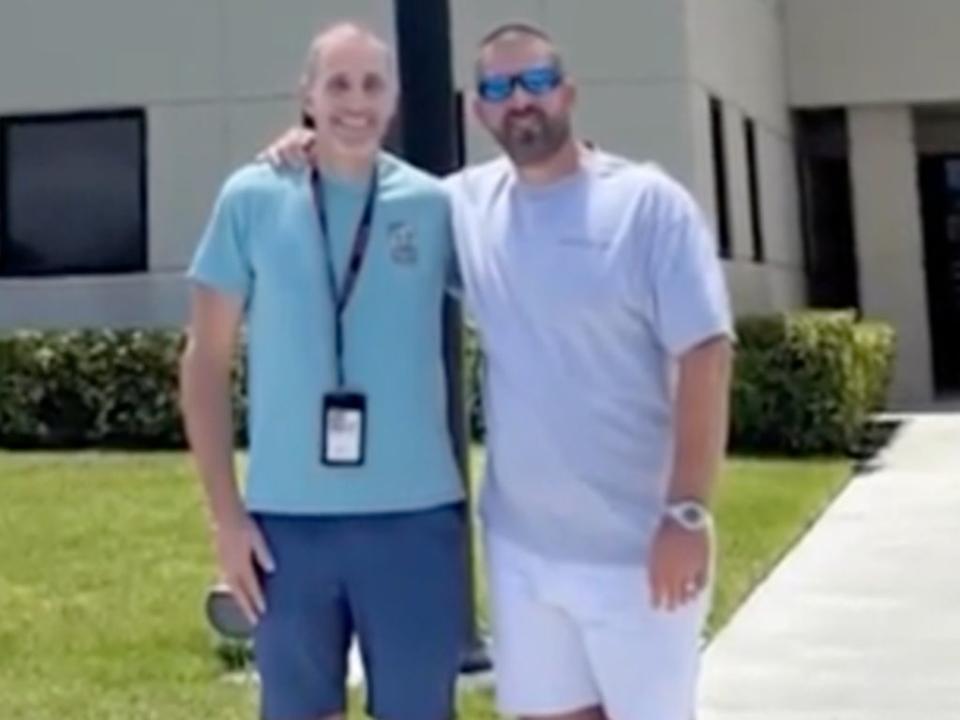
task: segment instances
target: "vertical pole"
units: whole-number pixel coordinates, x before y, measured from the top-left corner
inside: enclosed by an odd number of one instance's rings
[[[448,0],[395,0],[395,18],[402,104],[399,126],[403,153],[410,162],[437,175],[446,175],[463,165],[455,93],[453,70],[450,9]],[[463,338],[462,308],[454,300],[448,300],[444,309],[444,348],[446,364],[450,432],[469,496],[470,486],[469,444],[464,397]],[[477,629],[473,571],[475,560],[472,543],[472,508],[468,506],[469,537],[466,549],[469,570],[467,599],[470,622],[467,635],[464,639],[463,669],[466,673],[488,669],[491,664]]]

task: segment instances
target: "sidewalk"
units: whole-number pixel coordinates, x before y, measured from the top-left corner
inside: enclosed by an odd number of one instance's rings
[[[823,518],[744,606],[704,653],[699,720],[960,720],[960,414],[908,416],[890,448],[880,456],[877,471],[856,477]]]

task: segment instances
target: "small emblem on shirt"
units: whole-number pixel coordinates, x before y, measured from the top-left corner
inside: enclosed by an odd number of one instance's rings
[[[591,250],[607,250],[610,246],[612,241],[606,240],[601,240],[583,236],[564,236],[559,239],[558,243],[563,246],[576,247]]]
[[[412,265],[417,263],[418,257],[418,252],[416,244],[416,235],[414,229],[405,222],[393,222],[388,227],[388,238],[390,247],[391,257],[394,263],[400,265]]]

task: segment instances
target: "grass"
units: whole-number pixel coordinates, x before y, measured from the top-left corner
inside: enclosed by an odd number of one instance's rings
[[[200,611],[205,589],[212,578],[212,561],[200,506],[200,493],[183,454],[110,454],[92,452],[61,454],[0,454],[0,714],[3,720],[183,720],[248,720],[255,717],[256,696],[250,685],[224,680],[222,661]],[[844,461],[731,460],[718,497],[721,560],[711,630],[716,630],[843,485],[850,469]],[[462,697],[462,717],[472,720],[495,717],[489,693],[477,692]]]

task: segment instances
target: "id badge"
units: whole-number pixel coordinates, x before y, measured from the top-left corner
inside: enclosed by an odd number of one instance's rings
[[[358,467],[364,464],[367,412],[365,396],[355,393],[332,393],[324,396],[322,420],[322,443],[321,460],[323,465],[338,467]]]

